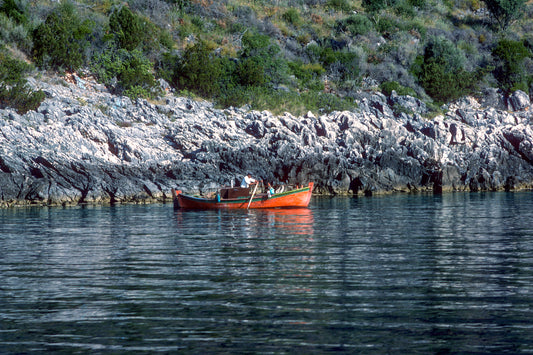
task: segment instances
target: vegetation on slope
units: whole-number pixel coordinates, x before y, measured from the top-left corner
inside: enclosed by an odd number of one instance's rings
[[[360,90],[380,90],[386,94],[396,91],[401,94],[415,95],[435,107],[487,87],[498,87],[506,93],[519,89],[529,93],[533,88],[533,3],[525,0],[279,0],[146,0],[49,1],[41,0],[0,0],[0,107],[11,106],[22,112],[37,106],[43,95],[28,89],[23,75],[33,67],[47,70],[92,73],[114,93],[133,97],[156,97],[162,93],[158,79],[164,79],[180,95],[196,95],[213,101],[221,107],[248,105],[254,109],[301,114],[307,111],[324,112],[353,108]]]

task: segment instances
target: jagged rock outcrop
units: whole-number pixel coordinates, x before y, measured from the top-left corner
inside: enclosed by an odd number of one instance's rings
[[[317,193],[348,193],[369,194],[395,191],[508,190],[533,187],[533,133],[529,96],[519,91],[505,101],[498,92],[489,92],[481,99],[466,98],[450,106],[446,114],[430,120],[422,117],[428,109],[418,99],[393,94],[388,98],[378,93],[362,93],[358,108],[353,112],[337,112],[317,117],[310,113],[301,118],[286,114],[278,117],[269,113],[236,109],[217,110],[211,104],[168,95],[158,103],[112,96],[101,86],[88,80],[69,84],[59,78],[30,82],[45,91],[47,98],[36,112],[19,115],[11,110],[0,110],[0,204],[4,206],[23,203],[62,204],[155,201],[168,199],[173,186],[191,192],[201,192],[227,184],[248,171],[274,184],[315,182]]]

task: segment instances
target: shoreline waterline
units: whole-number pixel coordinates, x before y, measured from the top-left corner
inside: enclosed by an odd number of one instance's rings
[[[0,209],[42,207],[68,207],[91,206],[116,206],[164,204],[173,204],[170,192],[169,197],[161,198],[154,198],[140,199],[128,198],[123,201],[113,202],[109,199],[105,200],[103,199],[96,202],[76,202],[54,203],[41,202],[30,200],[22,200],[11,202],[0,201]],[[533,191],[533,187],[524,183],[524,187],[515,188],[510,190],[503,189],[471,191],[469,190],[459,190],[451,188],[442,190],[442,192],[435,192],[431,189],[409,190],[401,190],[379,191],[369,194],[364,192],[352,193],[317,193],[313,192],[313,198],[317,197],[322,198],[332,198],[336,197],[349,198],[377,197],[381,196],[402,195],[438,195],[458,193],[470,193],[474,194],[499,192],[514,193]]]

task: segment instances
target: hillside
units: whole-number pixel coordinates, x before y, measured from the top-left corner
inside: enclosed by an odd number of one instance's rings
[[[377,1],[321,0],[259,0],[248,2],[237,0],[214,1],[206,0],[56,1],[3,0],[0,5],[0,107],[14,107],[21,112],[36,108],[44,97],[24,84],[26,76],[35,74],[34,68],[62,73],[78,72],[80,76],[92,75],[114,94],[154,99],[165,94],[162,90],[173,91],[177,96],[200,97],[212,101],[219,107],[248,107],[258,110],[266,109],[279,114],[287,111],[297,115],[307,112],[325,113],[356,108],[361,91],[380,91],[389,96],[392,91],[417,97],[429,105],[428,116],[443,111],[444,105],[467,95],[475,95],[487,88],[499,88],[506,96],[519,89],[529,94],[533,81],[533,3],[522,0],[450,1],[402,0]]]

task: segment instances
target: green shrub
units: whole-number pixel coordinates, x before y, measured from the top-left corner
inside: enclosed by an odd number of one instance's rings
[[[280,47],[270,42],[270,37],[256,33],[252,33],[249,31],[244,34],[242,38],[242,47],[238,54],[241,60],[251,59],[259,66],[263,68],[265,77],[268,77],[270,82],[273,84],[278,84],[288,82],[288,74],[289,70],[287,61],[280,55]]]
[[[282,17],[286,22],[295,26],[299,25],[301,21],[299,13],[295,8],[290,8],[284,13],[283,13]]]
[[[328,7],[334,10],[339,11],[347,12],[351,10],[352,8],[348,1],[346,0],[327,0],[326,5]]]
[[[180,61],[179,56],[171,53],[166,52],[161,55],[156,62],[154,66],[156,73],[157,77],[161,78],[171,84],[174,80],[174,72]]]
[[[172,4],[176,4],[177,8],[178,6],[179,11],[184,11],[189,5],[190,7],[190,0],[164,0],[167,2]]]
[[[236,86],[230,86],[232,87],[227,87],[220,91],[219,95],[216,97],[215,102],[216,106],[220,108],[235,107],[240,107],[245,105],[249,100],[248,96],[246,95],[245,88]]]
[[[26,25],[20,24],[8,17],[4,14],[0,12],[0,43],[12,44],[13,45],[27,53],[31,53],[32,44],[30,31],[28,29]]]
[[[201,41],[189,47],[185,50],[181,59],[174,71],[173,82],[178,89],[187,89],[205,98],[212,98],[220,93],[220,81],[225,72],[220,60],[208,47],[205,42]]]
[[[171,34],[167,31],[166,30],[162,30],[159,35],[159,42],[164,48],[169,49],[169,50],[173,48],[174,44],[174,41]]]
[[[82,21],[78,15],[75,8],[72,4],[67,2],[61,5],[46,18],[45,22],[40,24],[33,32],[33,56],[38,66],[46,68],[76,70],[85,63],[84,50],[90,45],[88,36],[92,31],[93,22],[86,20]]]
[[[359,77],[360,71],[358,64],[359,63],[357,54],[353,52],[343,51],[337,53],[337,58],[339,65],[340,72],[342,81],[355,80]]]
[[[0,108],[13,107],[19,114],[23,114],[28,111],[37,109],[41,103],[45,98],[45,94],[41,90],[37,91],[33,91],[27,86],[24,74],[33,69],[32,66],[24,62],[10,57],[5,49],[0,48]]]
[[[248,58],[240,61],[237,65],[236,72],[236,76],[240,85],[245,86],[259,86],[265,84],[265,78],[264,69],[261,65],[257,63],[252,59]]]
[[[119,10],[112,13],[109,19],[109,24],[110,30],[115,36],[119,47],[130,51],[136,49],[143,41],[145,34],[142,23],[139,17],[131,12],[129,8],[123,5]]]
[[[305,48],[305,53],[307,56],[310,62],[319,62],[322,50],[321,46],[317,44],[313,43],[314,44],[307,45]]]
[[[488,10],[496,24],[499,29],[504,30],[513,22],[519,19],[523,16],[525,12],[525,8],[526,0],[484,0]]]
[[[368,12],[379,12],[379,11],[387,9],[388,7],[392,7],[395,6],[398,0],[362,0],[362,7]]]
[[[319,63],[309,64],[305,64],[300,61],[296,62],[290,62],[289,67],[291,71],[300,82],[300,86],[310,88],[317,88],[317,83],[323,90],[323,85],[319,79],[321,75],[325,73],[325,69]]]
[[[204,21],[201,17],[197,16],[194,16],[191,20],[191,24],[196,27],[197,32],[198,31],[202,31],[202,30],[204,26]]]
[[[23,61],[15,59],[10,56],[5,48],[0,47],[0,81],[8,85],[12,85],[23,80],[24,74],[32,70],[32,66],[28,64]]]
[[[383,17],[382,17],[376,25],[376,29],[378,32],[383,34],[388,33],[394,33],[402,29],[401,23],[399,22],[397,18]]]
[[[335,76],[335,80],[356,80],[359,75],[358,57],[356,53],[343,50],[336,51],[329,47],[321,47],[321,50],[319,60],[322,65],[327,69],[329,75]]]
[[[156,90],[156,82],[152,71],[153,67],[151,62],[138,50],[128,51],[124,49],[118,50],[110,50],[94,57],[92,64],[92,70],[100,81],[106,85],[113,88],[115,93],[129,96],[133,98],[142,97],[151,97]]]
[[[135,100],[139,98],[147,98],[152,96],[152,92],[146,88],[140,85],[132,85],[134,86],[130,86],[123,91],[123,94],[133,100]]]
[[[413,73],[428,95],[439,102],[444,102],[451,101],[470,93],[476,89],[478,83],[486,72],[482,68],[474,72],[469,72],[464,69],[465,57],[461,50],[456,47],[452,42],[443,37],[437,37],[431,39],[426,46],[424,51],[424,55],[417,58],[412,68]]]
[[[28,24],[28,19],[26,15],[25,10],[20,4],[18,4],[13,0],[3,0],[3,4],[0,7],[0,13],[4,13],[8,17],[14,20],[19,24]]]
[[[414,7],[409,0],[402,0],[397,2],[395,8],[394,6],[394,11],[396,14],[405,18],[413,18],[416,14]]]
[[[525,59],[532,56],[531,51],[520,41],[516,41],[505,39],[503,39],[498,42],[497,46],[493,49],[492,53],[496,60],[497,64],[493,73],[501,88],[506,92],[512,92],[519,89],[528,92],[528,81],[532,79],[525,70],[523,64]]]
[[[403,95],[409,95],[415,97],[417,96],[416,92],[411,88],[402,86],[398,82],[392,81],[388,81],[381,84],[380,85],[380,89],[382,93],[388,96],[392,95],[392,91],[397,91],[395,92],[399,95],[405,96]]]
[[[250,93],[255,92],[260,89],[253,89],[280,82],[285,74],[280,69],[288,65],[277,56],[270,55],[279,51],[278,46],[272,46],[267,36],[254,34],[243,37],[243,46],[236,60],[214,54],[207,42],[201,41],[187,48],[179,58],[167,54],[158,67],[160,72],[167,76],[173,66],[171,82],[180,90],[187,90],[202,97],[215,100],[219,106],[238,106],[248,103],[252,100]]]
[[[126,92],[133,88],[142,88],[147,92],[150,90],[155,88],[155,80],[152,71],[153,68],[152,63],[139,51],[136,50],[129,52],[123,58],[121,70],[117,73],[117,77],[120,83]]]
[[[419,82],[429,96],[441,103],[455,100],[474,91],[479,80],[478,74],[465,71],[463,68],[459,68],[454,72],[446,69],[446,63],[440,58],[430,58],[421,63],[421,70],[417,76]]]
[[[348,18],[341,20],[337,21],[337,26],[336,28],[338,32],[342,32],[349,31],[353,35],[365,35],[373,29],[373,25],[371,21],[364,15],[357,14],[348,17]]]
[[[24,114],[31,110],[36,110],[44,100],[46,95],[42,90],[32,91],[25,83],[20,82],[9,88],[2,83],[0,83],[0,108],[12,107],[20,114]]]
[[[320,61],[325,67],[329,67],[329,66],[337,61],[337,58],[334,50],[330,47],[326,47],[322,49],[320,53]]]
[[[407,0],[407,1],[410,5],[415,7],[422,8],[426,5],[426,0]]]

